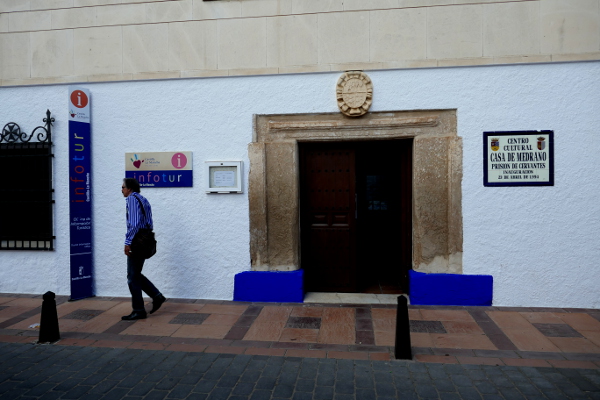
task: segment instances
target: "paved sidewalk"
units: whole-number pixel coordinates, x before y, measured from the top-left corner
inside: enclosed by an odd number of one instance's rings
[[[61,340],[55,344],[37,344],[42,296],[0,294],[0,399],[233,399],[338,399],[600,399],[600,310],[481,307],[409,307],[413,356],[409,361],[393,360],[396,309],[392,304],[283,304],[171,299],[147,319],[133,322],[121,321],[120,317],[130,312],[130,300],[122,298],[95,298],[68,303],[66,297],[57,297]]]
[[[396,310],[394,304],[306,304],[243,303],[224,301],[169,299],[158,312],[143,320],[121,322],[120,317],[130,313],[130,298],[94,298],[70,302],[63,296],[57,298],[61,339],[56,346],[84,346],[233,354],[388,361],[393,359]],[[413,359],[418,362],[596,369],[600,367],[600,310],[481,307],[435,307],[409,306]],[[0,342],[34,343],[39,335],[41,296],[0,294]]]

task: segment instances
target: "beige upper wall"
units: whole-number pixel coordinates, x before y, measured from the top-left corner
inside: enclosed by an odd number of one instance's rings
[[[536,62],[570,61],[600,59],[600,0],[225,0],[211,1],[193,0],[0,0],[0,86],[48,83],[282,73],[429,67]]]

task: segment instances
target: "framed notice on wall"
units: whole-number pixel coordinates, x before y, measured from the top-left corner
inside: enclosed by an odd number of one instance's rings
[[[242,193],[242,161],[206,161],[207,175],[207,182],[206,193]]]
[[[554,186],[554,142],[553,131],[546,130],[543,131],[483,132],[483,152],[484,186]]]

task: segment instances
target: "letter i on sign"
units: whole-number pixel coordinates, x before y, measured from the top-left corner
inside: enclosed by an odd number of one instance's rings
[[[179,169],[184,168],[187,164],[188,161],[186,156],[182,153],[175,153],[171,158],[171,164],[174,168]]]

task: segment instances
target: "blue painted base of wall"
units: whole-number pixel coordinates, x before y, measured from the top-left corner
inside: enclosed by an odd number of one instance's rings
[[[417,272],[409,270],[409,278],[410,300],[411,305],[445,305],[468,306],[491,306],[493,297],[493,277],[490,275],[469,275],[447,274],[429,274]]]
[[[269,302],[297,302],[302,303],[304,298],[303,281],[303,270],[298,270],[289,272],[253,271],[247,271],[235,275],[234,284],[234,301]]]

